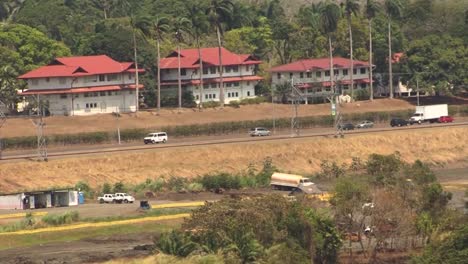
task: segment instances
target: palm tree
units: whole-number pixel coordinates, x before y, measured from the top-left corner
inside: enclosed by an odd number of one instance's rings
[[[365,10],[365,14],[368,21],[369,29],[369,68],[370,90],[370,98],[371,102],[374,98],[373,81],[373,76],[372,67],[373,61],[372,56],[373,58],[372,33],[372,21],[378,11],[380,7],[380,4],[374,0],[367,0]]]
[[[333,61],[332,40],[331,41],[332,34],[336,31],[339,18],[341,13],[338,5],[332,2],[328,1],[323,5],[321,6],[320,15],[320,23],[322,31],[327,35],[328,39],[329,46],[330,74],[330,82],[333,94],[335,94],[334,76]]]
[[[8,1],[1,1],[0,4],[0,19],[4,22],[8,22],[12,21],[15,16],[18,12],[23,6],[25,0],[10,0]]]
[[[177,43],[177,47],[178,53],[177,51],[178,65],[178,106],[179,112],[181,111],[182,103],[182,95],[181,74],[181,65],[180,56],[181,58],[180,49],[180,45],[183,40],[183,34],[187,32],[190,26],[190,20],[185,17],[178,16],[174,21],[173,24],[175,32],[175,36]]]
[[[134,52],[135,71],[135,75],[136,95],[135,94],[136,101],[135,112],[138,113],[139,107],[139,72],[137,56],[137,43],[136,38],[137,30],[138,30],[136,18],[132,16],[130,16],[130,22],[132,29],[133,44]]]
[[[199,109],[203,108],[202,107],[203,99],[203,64],[200,43],[200,39],[201,35],[206,33],[209,27],[209,23],[207,18],[203,11],[203,7],[202,7],[197,3],[193,3],[189,1],[187,7],[188,14],[190,18],[191,22],[191,34],[195,39],[198,52],[199,70]]]
[[[222,25],[228,18],[232,16],[232,10],[234,5],[233,0],[210,0],[209,6],[206,11],[206,14],[212,25],[214,25],[216,31],[218,43],[219,69],[220,87],[220,101],[221,107],[224,107],[224,98],[223,75],[222,52],[222,38],[223,32]]]
[[[360,7],[360,3],[356,0],[346,0],[346,1],[342,3],[343,9],[344,7],[344,11],[348,24],[349,37],[350,51],[350,58],[351,64],[350,71],[350,81],[351,95],[352,101],[354,98],[354,89],[353,76],[354,72],[353,53],[353,46],[352,27],[352,23],[351,19],[353,14],[356,15],[358,14]]]
[[[392,18],[397,18],[401,17],[402,11],[402,5],[400,1],[401,0],[385,0],[384,5],[385,13],[387,17],[388,23],[388,38],[389,54],[388,58],[389,68],[389,87],[390,97],[392,100],[394,96],[393,93],[393,84],[392,63],[392,48],[391,43],[392,45],[391,36],[391,24]]]

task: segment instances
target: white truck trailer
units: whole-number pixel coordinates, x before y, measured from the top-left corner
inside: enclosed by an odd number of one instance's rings
[[[440,117],[443,116],[447,116],[448,114],[448,105],[446,104],[440,104],[436,105],[416,106],[416,111],[410,119],[410,124],[418,123],[420,124],[428,121],[432,123],[437,122]]]
[[[270,184],[273,189],[286,190],[292,190],[299,189],[305,193],[310,194],[317,193],[321,193],[321,192],[310,179],[304,177],[299,175],[280,173],[275,172],[272,176]]]

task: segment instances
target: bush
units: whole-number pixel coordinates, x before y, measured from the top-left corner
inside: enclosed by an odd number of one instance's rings
[[[241,179],[239,176],[226,173],[218,173],[220,174],[204,175],[200,180],[200,182],[206,190],[213,190],[221,188],[226,189],[239,189],[241,186]]]
[[[209,101],[207,102],[203,102],[202,105],[203,108],[212,108],[219,107],[220,105],[220,103],[216,101]]]
[[[204,189],[202,184],[200,183],[194,182],[192,183],[191,183],[187,185],[187,189],[188,191],[197,193],[203,191],[203,189]]]
[[[87,198],[92,198],[94,196],[94,192],[91,188],[88,183],[83,181],[80,181],[75,184],[75,189],[77,189],[79,191],[83,192],[84,196]]]
[[[250,98],[246,98],[239,101],[240,105],[258,104],[259,104],[267,101],[265,97],[258,96],[260,97]]]
[[[42,217],[42,221],[50,225],[56,226],[66,224],[68,224],[79,221],[79,213],[76,211],[70,211],[63,214],[49,214]]]
[[[231,101],[229,104],[230,107],[236,108],[240,108],[240,102],[238,101]]]
[[[108,183],[104,183],[102,187],[102,193],[104,194],[108,194],[112,192],[112,188],[110,184]]]
[[[124,184],[120,181],[116,183],[115,183],[113,187],[113,192],[116,193],[123,193],[127,191],[127,189]]]
[[[170,190],[179,192],[179,191],[183,190],[187,182],[187,179],[182,177],[171,176],[167,182],[166,181],[167,187]]]

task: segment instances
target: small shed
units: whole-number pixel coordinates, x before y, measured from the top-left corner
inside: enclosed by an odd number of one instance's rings
[[[0,209],[35,209],[42,208],[59,207],[74,206],[78,205],[78,191],[71,189],[60,189],[56,190],[44,190],[25,192],[16,193],[8,194],[0,194]]]

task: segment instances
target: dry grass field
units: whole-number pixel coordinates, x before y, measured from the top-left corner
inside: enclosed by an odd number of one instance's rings
[[[338,164],[351,162],[352,157],[358,157],[364,160],[372,153],[387,154],[399,151],[404,160],[411,161],[418,159],[437,165],[468,164],[468,128],[445,128],[441,127],[411,131],[393,131],[371,135],[362,135],[348,136],[343,139],[325,138],[296,139],[223,145],[216,145],[201,147],[189,147],[177,149],[155,149],[137,153],[105,154],[98,156],[58,159],[43,163],[29,161],[0,164],[0,192],[9,192],[28,189],[50,188],[54,186],[73,185],[80,180],[86,181],[93,186],[101,185],[106,182],[113,183],[119,181],[138,184],[148,178],[168,177],[173,176],[193,177],[216,171],[233,172],[241,172],[247,170],[249,163],[260,168],[266,157],[271,157],[274,165],[282,171],[309,175],[320,170],[320,163],[324,160],[336,161]]]
[[[160,115],[156,115],[155,110],[140,112],[137,117],[133,114],[124,114],[118,119],[111,114],[103,114],[99,115],[74,117],[54,116],[45,118],[45,135],[116,130],[118,123],[122,129],[133,128],[140,128],[157,129],[163,127],[181,125],[248,120],[253,120],[270,119],[274,116],[277,118],[292,116],[292,109],[290,105],[285,105],[264,103],[256,105],[246,105],[239,108],[225,107],[224,109],[218,108],[205,109],[201,112],[196,109],[183,108],[180,114],[176,109],[162,109]],[[350,113],[376,111],[386,111],[412,109],[415,107],[406,101],[402,100],[379,99],[373,102],[367,101],[361,101],[344,105],[342,109],[343,114]],[[36,130],[30,119],[24,118],[10,118],[0,130],[0,137],[4,138],[8,137],[31,136],[36,135]],[[304,116],[325,115],[330,114],[330,104],[319,104],[317,105],[301,105],[299,108],[299,115]]]

